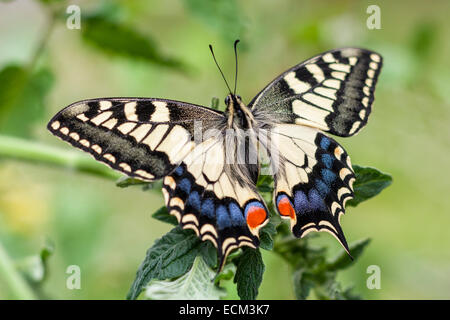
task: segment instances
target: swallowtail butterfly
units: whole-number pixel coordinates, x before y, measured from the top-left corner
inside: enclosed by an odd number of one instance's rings
[[[148,181],[163,179],[162,191],[169,212],[176,217],[183,228],[193,229],[201,239],[211,241],[217,249],[221,268],[231,250],[244,246],[259,247],[259,231],[268,221],[268,209],[255,185],[260,173],[262,153],[269,161],[274,180],[274,204],[281,217],[289,219],[293,234],[300,238],[313,231],[326,231],[333,235],[348,252],[348,246],[340,225],[340,218],[344,211],[346,201],[353,197],[353,184],[355,177],[349,157],[343,148],[327,134],[345,137],[355,135],[366,125],[374,98],[375,87],[382,63],[382,57],[374,52],[357,48],[342,48],[320,54],[287,70],[271,82],[246,105],[239,96],[232,92],[225,98],[226,110],[222,112],[198,105],[172,100],[153,98],[102,98],[75,102],[57,113],[48,124],[48,129],[56,136],[89,153],[97,160],[129,176]]]

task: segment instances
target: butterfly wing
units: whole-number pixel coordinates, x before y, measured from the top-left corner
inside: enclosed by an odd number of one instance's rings
[[[68,106],[55,115],[48,124],[48,128],[52,133],[76,147],[91,154],[95,159],[129,176],[148,181],[156,180],[165,176],[175,169],[186,155],[195,147],[194,136],[195,121],[201,121],[203,130],[222,122],[224,118],[222,113],[204,107],[171,100],[139,98],[106,98],[80,101]]]
[[[81,101],[73,104],[59,112],[48,124],[48,128],[52,133],[76,147],[88,152],[98,160],[123,173],[147,181],[151,181],[165,177],[163,181],[163,192],[169,212],[176,217],[183,228],[193,229],[202,239],[211,241],[218,249],[221,269],[227,256],[233,249],[244,246],[257,247],[259,243],[259,230],[268,220],[268,211],[255,186],[255,173],[245,166],[237,164],[237,159],[225,160],[225,144],[220,129],[226,121],[223,113],[199,106],[176,101],[157,99],[111,98]],[[237,152],[232,152],[228,154],[235,158]],[[195,139],[198,133],[203,136],[199,139]],[[237,140],[229,146],[237,146]]]
[[[325,52],[297,65],[283,73],[263,89],[249,104],[256,118],[263,122],[270,122],[275,121],[283,123],[293,123],[315,127],[335,135],[344,137],[353,135],[366,125],[374,98],[375,87],[382,64],[382,59],[380,55],[372,51],[355,48],[344,48]]]
[[[274,203],[282,218],[290,219],[292,231],[296,237],[302,237],[312,231],[327,231],[337,238],[348,252],[348,247],[340,223],[340,216],[345,213],[345,202],[353,197],[353,183],[355,179],[349,156],[337,142],[315,128],[290,124],[276,124],[270,129],[270,148],[266,143],[266,148],[270,153],[275,185],[274,192]]]
[[[219,134],[217,137],[206,138],[185,158],[177,169],[163,180],[163,191],[166,203],[170,213],[175,216],[183,228],[193,229],[201,239],[211,241],[218,250],[220,263],[219,271],[223,266],[229,253],[234,249],[244,246],[255,248],[259,246],[259,230],[268,220],[268,211],[264,202],[258,193],[250,172],[242,172],[235,167],[236,162],[231,162],[226,160],[229,155],[225,155],[225,145]]]

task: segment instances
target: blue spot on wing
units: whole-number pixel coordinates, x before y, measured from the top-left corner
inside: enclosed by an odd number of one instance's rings
[[[310,205],[312,210],[316,210],[327,211],[323,198],[321,197],[316,189],[311,189],[309,192],[309,197]]]
[[[179,182],[178,187],[182,190],[187,193],[189,193],[191,189],[191,182],[188,178],[184,178]]]
[[[181,166],[178,166],[174,171],[174,173],[178,175],[179,176],[181,176],[183,174],[184,170]]]
[[[200,211],[201,207],[201,203],[199,193],[196,191],[192,191],[194,192],[190,193],[188,198],[187,203],[188,204],[194,208],[195,210]]]
[[[201,209],[201,214],[203,214],[207,216],[212,219],[216,218],[215,217],[215,210],[214,203],[212,199],[205,199],[202,204]]]
[[[236,203],[232,202],[231,202],[228,207],[229,208],[230,216],[232,223],[235,226],[240,226],[245,225],[245,220],[242,212],[241,209]]]
[[[294,205],[296,213],[300,213],[301,214],[309,211],[310,209],[309,202],[304,192],[300,191],[296,191],[294,197]]]
[[[325,198],[328,193],[329,193],[330,189],[328,185],[321,180],[319,179],[318,178],[315,182],[316,187],[319,193],[322,198]]]
[[[332,156],[329,154],[323,154],[322,157],[322,161],[326,168],[330,169],[332,166],[334,160]]]
[[[318,210],[323,211],[327,211],[323,198],[319,192],[319,191],[314,188],[308,191],[308,196],[302,191],[296,191],[294,197],[294,204],[296,213],[301,214],[309,213],[309,212]],[[315,182],[320,181],[319,179]]]
[[[326,169],[322,169],[321,172],[322,176],[322,180],[328,185],[332,185],[331,184],[336,178],[336,174],[330,170]]]
[[[232,224],[230,217],[226,208],[224,205],[219,205],[216,211],[218,228],[221,229],[223,229],[231,226]]]
[[[320,143],[320,147],[325,150],[327,150],[329,146],[331,141],[327,137],[323,136],[321,139]]]

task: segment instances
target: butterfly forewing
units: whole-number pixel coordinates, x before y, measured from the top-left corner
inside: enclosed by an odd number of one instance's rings
[[[355,48],[344,48],[323,53],[308,60],[288,70],[275,79],[252,100],[250,104],[256,117],[263,121],[274,119],[278,122],[291,123],[315,127],[339,136],[350,136],[355,134],[366,124],[370,113],[373,100],[375,87],[382,64],[382,59],[380,55],[371,51]]]
[[[107,98],[81,101],[73,104],[60,111],[48,124],[48,128],[52,133],[76,147],[88,152],[98,160],[127,175],[148,181],[159,179],[165,176],[176,168],[183,158],[194,148],[195,144],[193,140],[195,121],[202,121],[202,129],[217,125],[223,118],[223,114],[203,107],[175,101],[158,99],[118,98]]]

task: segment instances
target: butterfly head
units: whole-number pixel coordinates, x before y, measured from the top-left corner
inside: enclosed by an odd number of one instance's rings
[[[242,103],[242,99],[241,96],[232,94],[231,93],[227,95],[225,99],[225,104],[227,107],[228,110],[230,104],[236,105],[240,105],[238,104]]]
[[[247,106],[242,102],[242,98],[238,95],[230,93],[225,99],[226,109],[225,113],[228,118],[228,127],[232,128],[231,127],[236,124],[238,128],[246,129],[252,126],[253,118],[251,112]]]

